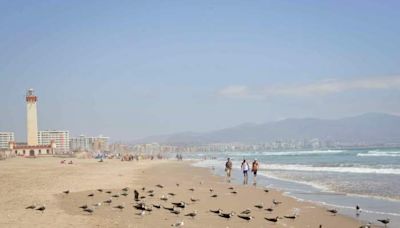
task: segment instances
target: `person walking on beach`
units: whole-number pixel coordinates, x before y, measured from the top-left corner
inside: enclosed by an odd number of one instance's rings
[[[253,184],[256,185],[256,181],[257,173],[259,167],[259,163],[258,163],[257,159],[254,159],[253,163],[252,164],[252,171],[254,176],[253,179]]]
[[[230,181],[231,174],[232,168],[232,160],[231,162],[230,158],[228,158],[226,163],[225,164],[225,170],[227,177],[229,183]]]
[[[243,172],[244,177],[243,184],[247,184],[248,182],[248,177],[249,165],[246,160],[243,160],[242,165],[241,163],[241,168]]]

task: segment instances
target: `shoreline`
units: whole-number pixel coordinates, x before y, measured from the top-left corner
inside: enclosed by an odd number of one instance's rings
[[[280,227],[318,227],[321,223],[323,227],[358,227],[364,223],[353,218],[340,215],[334,216],[328,213],[325,208],[312,203],[298,201],[283,193],[275,190],[265,193],[261,187],[245,186],[224,182],[224,178],[213,174],[210,169],[195,167],[189,162],[185,162],[166,160],[122,162],[117,160],[106,160],[102,163],[98,163],[96,159],[73,159],[74,165],[59,165],[60,158],[42,158],[33,160],[20,158],[0,162],[0,180],[5,184],[0,191],[1,199],[0,209],[6,216],[0,217],[0,226],[13,227],[28,227],[32,226],[53,227],[55,223],[59,227],[168,227],[177,222],[184,221],[186,227],[263,227],[273,225]],[[137,189],[145,198],[146,204],[159,203],[169,208],[171,202],[188,201],[187,206],[180,215],[175,215],[164,209],[154,209],[148,214],[141,216],[137,214],[139,210],[133,209],[133,189]],[[255,218],[249,222],[235,216],[228,220],[209,212],[209,210],[220,208],[225,212],[235,211],[237,215],[247,208],[251,209],[251,213]],[[82,212],[79,206],[87,203],[89,207],[110,198],[114,201],[111,205],[105,205],[93,206],[94,210],[92,215]],[[295,220],[283,218],[275,224],[264,219],[292,214],[296,207],[300,214]],[[266,207],[272,207],[272,198],[284,203],[273,207],[274,211],[269,213],[264,210],[255,208],[254,204],[261,203]],[[24,208],[32,203],[45,204],[47,209],[42,213]],[[108,189],[119,196],[115,199],[103,192],[96,192],[97,188]],[[183,215],[197,209],[198,214],[194,220]],[[161,196],[170,193],[176,193],[165,202],[158,200]],[[120,190],[125,187],[129,188],[127,196],[122,196]],[[125,209],[121,210],[114,209],[115,205],[124,205]],[[148,190],[154,190],[154,197],[149,197]],[[233,187],[238,194],[230,193],[229,187]],[[197,202],[190,202],[191,197],[201,200]],[[165,188],[156,188],[155,184],[162,184]],[[71,190],[69,194],[62,194],[67,189]],[[94,193],[94,197],[88,197],[89,193]],[[217,193],[216,199],[210,196]],[[196,188],[190,192],[188,188]],[[209,188],[214,190],[210,193]],[[8,192],[14,193],[9,196]],[[146,187],[145,191],[140,189]]]

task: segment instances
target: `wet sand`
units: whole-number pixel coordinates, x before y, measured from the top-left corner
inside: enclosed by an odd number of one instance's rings
[[[123,162],[116,160],[105,160],[102,164],[95,160],[73,159],[74,165],[62,165],[59,158],[41,158],[35,159],[15,158],[0,162],[0,180],[2,184],[0,191],[0,227],[138,227],[171,227],[171,224],[183,221],[186,227],[320,227],[359,227],[362,223],[355,218],[338,215],[334,216],[327,212],[325,208],[284,196],[279,192],[271,190],[267,193],[263,189],[252,186],[235,185],[225,182],[223,178],[212,175],[208,169],[191,167],[188,162],[164,161],[143,161]],[[138,215],[141,211],[134,208],[134,188],[138,191],[141,196],[146,196],[141,201],[150,206],[154,204],[160,204],[166,207],[172,207],[171,203],[183,201],[188,203],[178,216],[165,209],[158,209],[153,207],[151,212],[146,211],[144,215]],[[209,211],[211,209],[237,213],[230,219],[225,219]],[[275,223],[265,220],[277,216],[292,215],[294,211],[298,211],[298,217],[293,219],[282,218]],[[254,219],[248,221],[241,219],[236,215],[249,208]],[[45,205],[47,209],[43,212],[24,208],[32,204]],[[94,210],[93,214],[82,211],[79,207],[86,204]],[[193,219],[184,215],[197,210],[197,216]],[[283,202],[279,206],[273,206],[272,199]],[[169,196],[167,201],[159,200],[162,195]],[[122,195],[124,187],[128,187],[127,196]],[[263,204],[263,209],[254,208],[255,204]],[[113,203],[107,204],[102,202],[111,198]],[[273,212],[267,212],[264,208],[273,207]],[[113,207],[118,205],[125,206],[122,210]],[[67,189],[71,191],[68,195],[61,192]],[[149,196],[149,190],[154,190],[153,197]],[[191,198],[200,199],[192,203]],[[160,183],[164,188],[155,187]],[[214,194],[219,196],[215,198],[210,196]],[[100,202],[101,206],[92,206]],[[231,186],[237,194],[232,193]],[[167,195],[174,192],[175,196]],[[93,192],[93,197],[87,196]],[[102,193],[96,190],[103,189]],[[194,191],[188,190],[194,187]],[[113,192],[108,195],[107,191]]]

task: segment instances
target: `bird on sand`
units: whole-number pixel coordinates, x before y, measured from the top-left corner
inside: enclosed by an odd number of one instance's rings
[[[222,213],[222,212],[218,215],[221,217],[229,219],[233,217],[235,214],[234,212],[226,213]]]
[[[135,201],[139,201],[139,193],[135,188],[134,193],[134,197]]]
[[[208,210],[213,213],[218,214],[222,213],[222,210],[220,209],[216,209],[218,210]]]
[[[368,224],[362,225],[358,228],[372,228],[372,223],[370,222],[366,223]]]
[[[114,208],[122,210],[123,208],[124,210],[124,206],[122,205],[116,205],[118,206],[114,206]]]
[[[71,192],[69,190],[66,190],[62,192],[67,195],[68,194]]]
[[[253,219],[255,217],[248,215],[238,215],[239,218],[249,221]]]
[[[291,219],[296,219],[297,217],[297,215],[295,214],[291,215],[285,215],[284,218]]]
[[[103,201],[103,203],[110,204],[112,203],[112,199],[107,200]]]
[[[214,190],[212,189],[214,188],[211,188],[209,190],[211,194]]]
[[[177,215],[178,215],[182,212],[181,211],[179,208],[177,208],[172,211],[170,212]]]
[[[191,202],[196,202],[200,200],[198,199],[196,199],[191,197],[191,199],[190,197]]]
[[[262,209],[264,207],[263,203],[261,203],[259,204],[253,206],[259,209]]]
[[[231,194],[237,194],[237,191],[232,191]]]
[[[122,191],[126,191],[124,192],[128,191],[129,188],[127,187],[123,188],[122,187]]]
[[[217,196],[219,195],[215,194],[210,196],[213,198],[219,197]]]
[[[148,190],[147,193],[151,193],[150,194],[155,192],[153,191],[155,190]]]
[[[114,194],[113,196],[112,194],[112,197],[117,198],[120,196],[118,194]]]
[[[162,208],[161,207],[161,205],[159,204],[152,204],[153,206],[154,207],[158,209]]]
[[[98,192],[103,192],[103,189],[97,189]]]
[[[84,209],[88,208],[88,205],[86,204],[81,206],[78,208]]]
[[[274,199],[273,199],[272,203],[276,206],[282,203],[283,202],[278,201]]]
[[[177,207],[181,208],[185,208],[186,204],[185,202],[181,201],[182,202],[175,203],[173,202],[172,204]]]
[[[147,213],[146,212],[145,210],[140,211],[142,212],[136,213],[136,215],[143,216]]]
[[[128,193],[126,192],[121,193],[122,196],[128,196]]]
[[[326,211],[330,212],[332,215],[335,215],[339,212],[335,209],[330,209]]]
[[[154,195],[155,194],[151,193],[147,196],[152,197],[154,197]]]
[[[184,215],[186,216],[190,216],[189,217],[193,218],[197,215],[197,211],[196,210],[190,213]]]
[[[231,190],[235,189],[232,187],[227,188],[230,190]]]
[[[44,205],[38,208],[35,209],[42,212],[43,212],[47,209],[46,208]]]
[[[168,193],[168,195],[173,196],[177,195],[174,193]]]
[[[355,207],[356,211],[356,216],[358,217],[360,215],[361,211],[361,209],[359,205],[356,205],[356,209]]]
[[[89,195],[88,193],[88,197],[93,197],[94,195],[94,193],[90,193]]]
[[[268,221],[273,222],[275,223],[278,222],[279,218],[279,216],[278,216],[274,218],[264,218]]]
[[[112,192],[113,191],[108,191],[110,190],[106,191],[107,194],[111,194]]]
[[[97,202],[99,203],[92,204],[92,206],[97,207],[101,206],[101,202]]]
[[[37,207],[34,205],[29,205],[31,206],[28,206],[24,209],[35,209]]]
[[[160,188],[164,188],[164,186],[160,184],[157,184],[156,187]]]
[[[184,221],[180,221],[182,222],[178,222],[171,225],[173,227],[183,227],[184,225]]]
[[[142,187],[141,190],[144,191],[145,191],[146,187]]]
[[[163,194],[160,198],[160,200],[167,201],[169,199],[164,195]]]
[[[174,207],[167,207],[163,206],[163,208],[169,211],[172,211],[176,208]]]
[[[146,209],[146,205],[143,203],[139,203],[133,206],[135,207],[135,208],[139,210],[145,210]]]
[[[178,183],[176,183],[176,186],[179,187],[181,185]]]
[[[270,208],[263,209],[269,212],[272,212],[274,210],[271,206]]]
[[[264,189],[264,192],[268,193],[270,191],[268,189]]]
[[[192,191],[195,191],[195,189],[193,188],[191,188],[187,190],[194,192]]]
[[[87,213],[92,214],[94,211],[94,209],[90,208],[86,208],[82,210],[85,212],[89,212]]]
[[[247,209],[243,211],[242,210],[241,214],[250,214],[251,212],[251,210],[249,209]]]
[[[389,222],[390,224],[390,219],[388,218],[384,219],[378,219],[376,220],[384,224],[385,226],[386,227]]]

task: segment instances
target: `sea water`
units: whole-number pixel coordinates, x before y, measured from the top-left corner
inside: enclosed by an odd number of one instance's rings
[[[336,208],[343,214],[355,217],[355,205],[361,205],[362,213],[356,218],[365,221],[370,221],[377,224],[376,219],[391,218],[390,227],[400,227],[400,149],[353,149],[351,150],[319,150],[297,151],[261,152],[202,152],[185,154],[185,158],[196,160],[195,166],[204,167],[213,167],[217,175],[224,175],[224,163],[229,156],[232,160],[234,167],[234,177],[239,183],[241,179],[240,166],[244,158],[251,164],[254,159],[258,159],[260,166],[258,181],[258,186],[266,186],[284,191],[287,194],[300,200],[312,201],[324,205],[328,208]],[[253,181],[249,177],[249,184]]]

